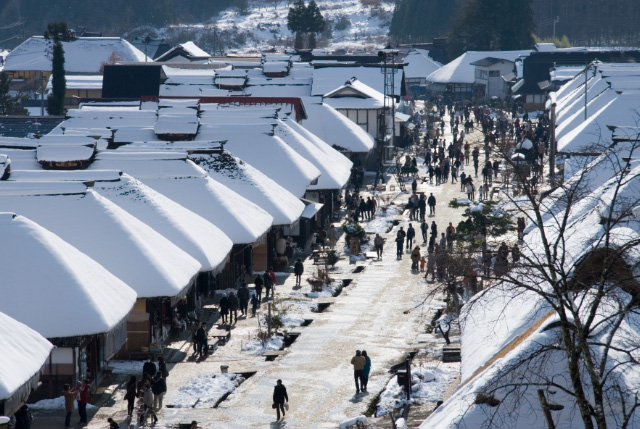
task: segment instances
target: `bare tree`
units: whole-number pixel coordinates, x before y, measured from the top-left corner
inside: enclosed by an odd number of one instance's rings
[[[550,409],[561,409],[561,405],[549,403],[543,391],[559,392],[565,403],[572,403],[585,428],[628,427],[638,416],[640,381],[624,376],[631,371],[640,372],[640,340],[637,336],[640,322],[640,285],[638,277],[640,242],[638,219],[633,210],[640,206],[640,168],[632,161],[640,146],[640,135],[635,140],[621,143],[613,147],[594,147],[588,151],[603,153],[596,160],[588,159],[579,173],[560,185],[548,197],[540,198],[536,188],[524,169],[510,161],[510,152],[502,153],[522,194],[517,198],[507,197],[512,205],[527,217],[529,227],[519,262],[500,276],[492,276],[493,284],[476,295],[467,305],[464,313],[468,315],[485,305],[498,294],[514,302],[522,298],[536,300],[548,313],[537,321],[546,334],[520,351],[517,359],[504,364],[479,393],[478,403],[492,403],[486,417],[490,426],[507,427],[518,414],[518,409],[524,401],[540,400],[540,407],[548,417]],[[550,428],[553,420],[546,419]]]

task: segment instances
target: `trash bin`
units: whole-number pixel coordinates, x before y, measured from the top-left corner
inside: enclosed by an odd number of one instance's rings
[[[225,374],[229,372],[228,371],[229,366],[227,365],[222,365],[220,366],[221,372],[221,373]]]
[[[10,418],[5,416],[0,416],[0,429],[8,429],[10,420]]]

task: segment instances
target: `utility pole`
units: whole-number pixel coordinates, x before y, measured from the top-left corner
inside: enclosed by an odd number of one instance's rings
[[[44,116],[44,102],[45,84],[45,80],[44,75],[42,71],[40,71],[41,87],[41,116]]]
[[[556,24],[559,23],[559,16],[556,16],[556,17],[553,22],[553,39],[555,43],[556,37]]]
[[[551,185],[554,186],[555,182],[555,176],[556,142],[556,134],[555,130],[556,120],[556,101],[554,96],[551,105],[550,129],[549,160],[549,174]]]

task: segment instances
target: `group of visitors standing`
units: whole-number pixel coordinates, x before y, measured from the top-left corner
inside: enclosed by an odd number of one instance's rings
[[[87,412],[86,410],[89,399],[91,387],[87,379],[85,379],[73,388],[68,384],[63,385],[63,395],[65,403],[65,409],[66,413],[65,418],[65,427],[71,427],[71,417],[75,408],[74,402],[77,403],[80,420],[79,423],[85,426],[88,422]]]
[[[136,412],[137,422],[139,426],[145,426],[148,418],[152,418],[152,423],[158,422],[157,413],[163,406],[163,398],[167,390],[166,379],[169,375],[166,363],[162,355],[158,357],[158,366],[153,361],[152,356],[148,356],[147,360],[143,365],[141,380],[138,380],[134,374],[127,383],[124,399],[127,400],[127,411],[129,420],[133,417],[134,410]]]

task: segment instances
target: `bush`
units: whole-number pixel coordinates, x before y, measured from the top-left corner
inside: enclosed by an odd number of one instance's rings
[[[326,261],[328,266],[333,266],[337,263],[339,259],[339,255],[337,251],[335,250],[329,250],[327,253]]]
[[[349,243],[352,238],[356,238],[360,240],[365,239],[366,235],[365,231],[358,223],[354,222],[346,222],[342,224],[342,228],[346,235],[345,239],[345,243]]]
[[[338,31],[342,31],[345,30],[351,26],[352,24],[348,17],[345,15],[340,15],[334,25],[334,29]]]

